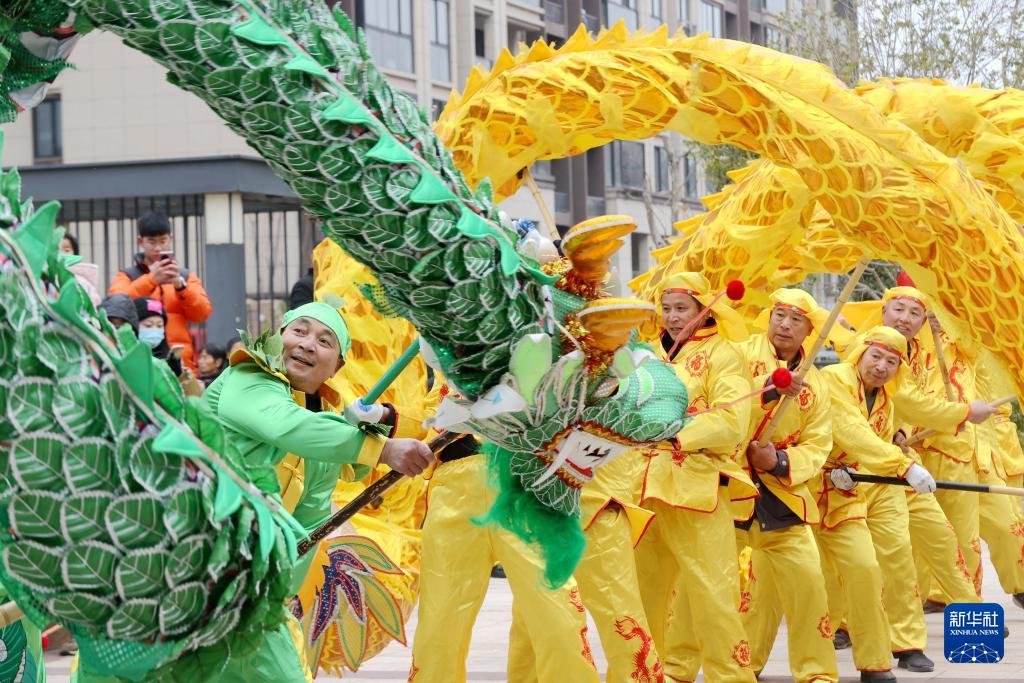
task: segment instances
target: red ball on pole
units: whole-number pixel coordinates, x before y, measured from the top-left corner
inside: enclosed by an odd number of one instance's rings
[[[740,280],[732,280],[727,285],[726,290],[726,294],[729,299],[735,301],[742,299],[745,293],[745,284]]]
[[[792,383],[793,376],[790,370],[786,368],[778,368],[771,375],[773,386],[780,388],[785,388],[791,385]]]

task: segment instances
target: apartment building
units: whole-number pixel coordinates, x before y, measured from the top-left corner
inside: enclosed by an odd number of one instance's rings
[[[64,72],[43,105],[6,126],[2,164],[21,167],[27,192],[38,200],[59,199],[63,204],[61,218],[82,243],[83,257],[98,264],[108,281],[134,252],[134,220],[146,210],[160,210],[175,221],[178,257],[205,279],[216,309],[204,332],[213,341],[224,341],[237,328],[257,329],[279,320],[290,285],[308,268],[310,250],[320,237],[294,196],[246,144],[195,97],[166,83],[164,69],[107,33],[86,35],[71,56],[77,69]],[[336,0],[364,31],[371,53],[391,82],[436,117],[453,89],[459,89],[475,64],[488,69],[502,49],[541,39],[562,42],[582,23],[593,32],[622,19],[630,29],[651,29],[662,23],[674,28],[760,43],[772,40],[772,16],[793,9],[797,0],[390,0]],[[646,269],[656,236],[670,232],[668,136],[645,141],[622,141],[570,158],[538,163],[532,171],[561,230],[602,212],[635,215],[639,229],[614,263],[621,282]],[[684,190],[682,215],[700,211],[699,197],[706,192],[698,163],[684,152],[678,164]],[[524,189],[502,205],[510,215],[540,218],[534,199]]]

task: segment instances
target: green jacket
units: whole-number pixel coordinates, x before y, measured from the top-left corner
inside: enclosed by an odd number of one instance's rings
[[[278,493],[279,485],[275,467],[289,452],[301,457],[307,462],[307,482],[311,477],[310,464],[330,465],[336,475],[341,465],[352,465],[357,478],[364,476],[377,464],[385,440],[373,437],[350,425],[340,415],[330,412],[310,412],[297,403],[286,378],[263,367],[253,360],[241,360],[225,371],[202,395],[207,406],[226,428],[226,438],[260,488],[264,491]],[[324,396],[330,403],[337,400],[334,395]],[[326,386],[320,391],[333,393]]]

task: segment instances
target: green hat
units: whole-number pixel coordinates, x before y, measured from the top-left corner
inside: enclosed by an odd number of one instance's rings
[[[351,346],[350,336],[345,321],[337,310],[332,306],[324,302],[311,302],[286,312],[280,330],[282,330],[295,320],[301,317],[305,317],[317,320],[328,327],[335,335],[339,343],[341,357],[344,358]]]

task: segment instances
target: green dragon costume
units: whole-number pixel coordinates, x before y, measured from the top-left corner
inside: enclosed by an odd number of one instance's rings
[[[596,468],[633,444],[661,441],[682,427],[687,393],[672,371],[631,340],[631,331],[654,307],[630,300],[610,299],[557,264],[543,265],[516,252],[517,233],[500,221],[486,182],[472,193],[419,109],[372,66],[364,43],[342,12],[300,0],[18,0],[0,9],[0,62],[4,95],[33,94],[61,70],[70,40],[92,29],[109,30],[168,68],[170,81],[200,97],[287,181],[328,235],[377,276],[365,292],[383,312],[408,318],[422,333],[424,353],[454,388],[438,418],[449,429],[473,431],[497,445],[491,457],[501,492],[489,518],[539,545],[548,559],[547,578],[555,583],[569,576],[583,546],[578,522],[579,490]],[[263,633],[283,636],[297,536],[308,529],[280,509],[264,466],[276,458],[203,403],[183,400],[174,378],[96,314],[56,254],[55,204],[33,211],[20,198],[15,171],[3,179],[0,245],[6,257],[0,279],[4,317],[0,325],[1,430],[11,443],[0,515],[9,531],[0,537],[0,579],[33,622],[66,624],[79,639],[83,674],[192,680],[217,677],[254,653]],[[271,348],[262,370],[247,370],[256,384],[269,382]]]

